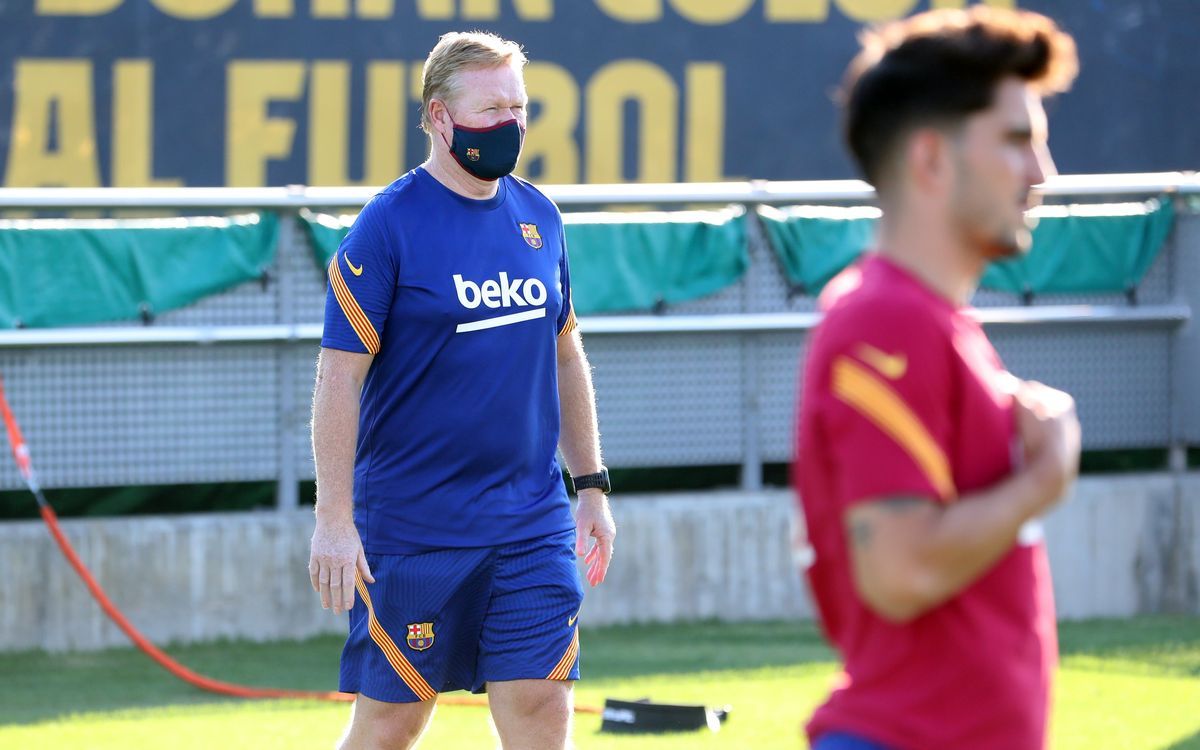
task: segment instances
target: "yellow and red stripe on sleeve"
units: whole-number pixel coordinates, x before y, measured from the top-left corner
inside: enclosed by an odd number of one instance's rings
[[[572,302],[570,306],[568,317],[558,335],[563,336],[568,334],[577,328],[577,322]]]
[[[957,495],[947,455],[902,397],[888,384],[866,368],[847,356],[839,356],[832,365],[832,390],[835,396],[859,413],[892,439],[911,456],[944,501]]]
[[[340,271],[337,254],[335,254],[329,265],[328,271],[331,287],[340,307],[360,340],[369,353],[373,355],[378,354],[380,350],[380,342],[379,337],[369,319],[349,289]]]
[[[378,620],[365,584],[360,575],[356,573],[355,585],[360,597],[368,610],[368,624],[369,634],[383,652],[389,663],[404,682],[421,701],[433,700],[437,697],[437,693],[407,660]]]

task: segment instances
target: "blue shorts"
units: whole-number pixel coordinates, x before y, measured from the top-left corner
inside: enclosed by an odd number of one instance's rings
[[[811,750],[889,750],[889,748],[860,736],[841,732],[830,732],[820,736],[813,745]]]
[[[526,679],[577,680],[579,647],[577,619],[583,597],[574,554],[575,532],[566,532],[496,547],[437,550],[413,555],[366,555],[375,583],[356,582],[358,599],[349,614],[349,634],[342,654],[339,685],[342,692],[360,693],[378,701],[399,703],[433,699],[440,692],[463,689],[483,693],[487,682]]]

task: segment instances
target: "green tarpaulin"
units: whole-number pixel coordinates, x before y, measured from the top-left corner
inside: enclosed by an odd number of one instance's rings
[[[767,237],[779,260],[789,281],[803,290],[815,292],[821,288],[841,270],[852,262],[871,244],[879,211],[869,207],[842,208],[815,206],[799,206],[779,209],[765,206],[758,209]]]
[[[646,311],[663,304],[677,304],[709,295],[736,283],[748,268],[749,260],[745,237],[745,217],[739,213],[727,212],[684,212],[629,214],[585,214],[567,215],[565,222],[575,308],[578,314],[625,311]]]
[[[662,304],[677,304],[712,294],[737,282],[750,264],[745,239],[745,218],[740,209],[727,211],[568,214],[564,217],[575,307],[577,314],[651,310]],[[335,216],[305,212],[301,215],[318,262],[325,266],[353,221],[353,216]]]
[[[302,225],[308,238],[315,260],[320,268],[325,269],[357,216],[353,214],[332,215],[314,212],[303,208],[299,214]]]
[[[248,280],[259,278],[274,259],[278,219],[272,214],[254,214],[234,217],[127,220],[16,220],[0,222],[0,326],[8,328],[70,326],[154,315],[187,305]]]
[[[0,327],[44,327],[86,324],[160,314],[261,276],[274,259],[279,220],[272,213],[222,218],[122,220],[17,220],[0,222]],[[576,310],[580,314],[647,311],[700,298],[736,284],[748,267],[745,217],[738,208],[725,211],[567,214],[565,220]],[[1121,292],[1135,288],[1163,247],[1175,220],[1171,201],[1158,199],[1140,203],[1042,207],[1031,251],[1026,257],[993,265],[984,273],[982,287],[1019,294]],[[878,211],[871,208],[794,207],[785,209],[759,208],[767,236],[791,283],[813,294],[870,245]],[[300,215],[318,263],[326,265],[354,218],[305,212]]]
[[[1033,247],[1025,257],[993,264],[985,272],[980,284],[983,288],[1020,294],[1123,292],[1136,287],[1161,250],[1174,224],[1174,210],[1170,199],[1155,199],[1141,203],[1047,206],[1034,211],[1039,220],[1033,232]],[[816,293],[825,283],[871,245],[879,210],[866,207],[842,208],[801,206],[783,209],[760,207],[759,213],[768,237],[790,282],[809,293]]]
[[[1033,246],[1026,257],[993,264],[986,270],[981,283],[986,288],[1021,293],[1082,293],[1127,291],[1136,288],[1162,249],[1174,223],[1174,208],[1170,199],[1156,199],[1142,203],[1108,204],[1071,206],[1048,206],[1038,211],[1039,221],[1033,232]]]

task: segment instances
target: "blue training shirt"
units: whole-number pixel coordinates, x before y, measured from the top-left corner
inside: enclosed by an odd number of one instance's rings
[[[501,178],[495,198],[477,201],[455,194],[420,167],[401,177],[366,204],[330,263],[322,347],[375,355],[361,394],[354,477],[354,519],[367,553],[402,554],[440,548],[489,546],[534,538],[574,528],[556,454],[560,420],[557,368],[557,338],[575,328],[562,219],[555,205],[532,185],[516,177]]]

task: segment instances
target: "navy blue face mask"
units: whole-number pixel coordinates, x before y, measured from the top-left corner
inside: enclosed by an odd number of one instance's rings
[[[449,145],[450,153],[464,170],[481,180],[494,181],[511,173],[517,164],[522,146],[525,130],[515,118],[489,127],[475,128],[456,124],[451,117],[453,128],[453,141]]]

